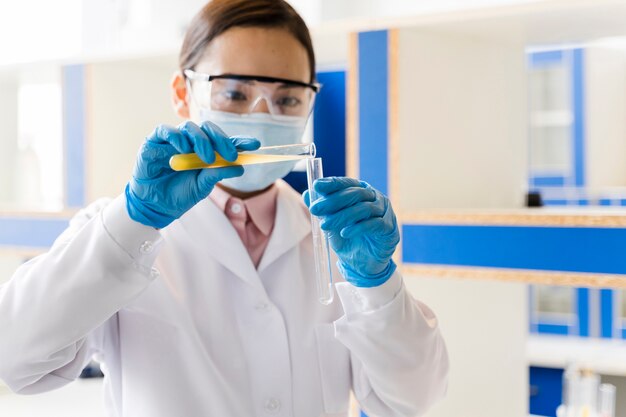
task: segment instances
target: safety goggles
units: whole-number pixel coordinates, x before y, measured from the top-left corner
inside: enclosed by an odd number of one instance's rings
[[[313,107],[316,94],[322,86],[316,83],[309,83],[279,78],[260,76],[228,74],[218,75],[211,75],[199,73],[187,68],[184,73],[194,102],[202,109],[244,114],[262,111],[258,107],[263,99],[271,115],[278,116],[284,115],[289,116],[308,117]]]

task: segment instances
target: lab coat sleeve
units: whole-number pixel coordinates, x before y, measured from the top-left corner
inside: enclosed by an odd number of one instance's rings
[[[398,271],[384,285],[372,288],[357,288],[348,283],[337,283],[336,288],[345,313],[335,324],[335,337],[349,349],[351,358],[353,391],[363,410],[371,417],[405,417],[422,415],[437,401],[445,395],[449,365],[447,351],[434,314],[426,305],[412,298],[405,287]]]
[[[9,281],[0,287],[0,378],[15,392],[27,394],[42,392],[62,386],[78,377],[84,366],[99,349],[106,330],[108,319],[139,295],[156,276],[152,268],[161,240],[159,231],[133,221],[126,212],[124,195],[109,203],[98,202],[79,212],[71,221],[69,226],[54,243],[49,251],[20,266]]]

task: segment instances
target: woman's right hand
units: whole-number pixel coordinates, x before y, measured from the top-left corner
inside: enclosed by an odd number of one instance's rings
[[[202,160],[208,164],[214,162],[216,152],[225,159],[232,162],[237,158],[237,151],[257,149],[260,145],[259,141],[253,138],[234,137],[230,139],[216,124],[206,121],[199,126],[189,120],[176,128],[160,124],[143,144],[138,154],[132,177],[126,187],[126,207],[131,218],[140,223],[157,228],[164,228],[209,195],[216,183],[223,179],[240,176],[244,171],[242,166],[184,171],[176,172],[169,167],[169,160],[174,154],[196,152]]]

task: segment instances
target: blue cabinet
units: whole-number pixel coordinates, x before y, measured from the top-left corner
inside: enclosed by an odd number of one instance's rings
[[[585,337],[590,336],[590,288],[576,288],[561,286],[531,285],[529,289],[529,332],[536,333],[577,336]]]
[[[563,369],[558,369],[538,367],[530,367],[529,372],[529,378],[530,388],[529,392],[530,398],[529,406],[530,414],[551,417],[556,417],[556,408],[560,405],[562,397],[562,383]]]
[[[529,189],[540,191],[544,197],[544,203],[548,205],[584,205],[588,203],[584,193],[577,193],[581,187],[585,187],[585,159],[584,68],[584,49],[571,49],[528,53],[529,95]]]

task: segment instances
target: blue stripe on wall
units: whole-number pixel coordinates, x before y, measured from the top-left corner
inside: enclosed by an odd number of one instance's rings
[[[63,95],[64,99],[63,120],[65,132],[65,148],[66,202],[66,207],[83,207],[85,203],[85,89],[85,70],[84,65],[68,65],[63,68]]]
[[[346,176],[346,71],[327,71],[317,73],[317,79],[323,86],[316,98],[313,126],[314,141],[317,149],[317,155],[323,158],[324,176]]]
[[[555,50],[551,51],[534,52],[529,55],[529,61],[528,63],[531,68],[536,68],[554,65],[559,65],[562,63],[563,55],[563,50]]]
[[[545,199],[544,198],[543,203],[545,206],[566,206],[568,205],[568,201],[563,199]]]
[[[561,335],[569,335],[570,326],[567,325],[555,324],[537,323],[537,332],[540,333],[552,334]]]
[[[530,178],[531,186],[539,187],[546,186],[565,186],[565,177],[561,176],[536,176]]]
[[[572,88],[573,98],[572,102],[574,119],[573,128],[573,139],[574,149],[573,154],[574,178],[576,186],[584,186],[586,182],[585,173],[585,161],[584,157],[585,153],[585,122],[584,103],[585,97],[584,74],[584,53],[582,49],[575,49],[571,51],[572,55]]]
[[[578,322],[578,335],[584,337],[589,335],[589,288],[577,288],[577,300]]]
[[[0,218],[0,246],[32,248],[46,248],[51,246],[54,241],[68,226],[70,220],[62,219],[43,219],[21,218]]]
[[[626,274],[626,258],[623,254],[623,247],[626,240],[626,229],[608,228],[512,226],[425,225],[410,225],[403,225],[403,240],[402,244],[403,262],[412,263],[465,266],[593,273]]]
[[[387,30],[363,32],[358,34],[358,62],[359,130],[359,174],[361,179],[368,182],[383,193],[388,194],[388,165],[387,161],[388,125],[388,34]]]
[[[601,327],[601,338],[613,338],[613,291],[610,289],[600,289],[600,305]]]
[[[317,95],[313,115],[313,137],[317,151],[317,156],[323,158],[323,170],[325,176],[346,176],[346,73],[343,69],[339,71],[317,71],[317,80],[322,84],[322,88]],[[305,171],[293,171],[288,174],[283,179],[297,191],[301,194],[308,186]]]

